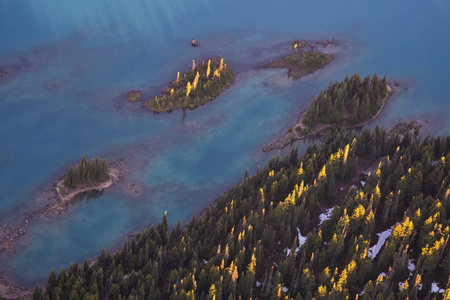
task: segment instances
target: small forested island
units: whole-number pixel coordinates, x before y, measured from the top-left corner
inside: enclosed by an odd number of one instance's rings
[[[219,197],[199,218],[194,217],[183,227],[179,224],[169,231],[167,214],[163,215],[162,222],[126,240],[122,248],[114,253],[103,251],[95,262],[73,263],[67,270],[51,271],[45,288],[35,287],[34,299],[297,299],[441,299],[450,297],[450,221],[448,217],[450,210],[450,137],[428,137],[422,140],[406,132],[402,138],[394,132],[390,134],[377,126],[372,132],[366,128],[359,133],[333,128],[327,132],[321,145],[311,144],[303,156],[299,156],[295,147],[284,157],[274,156],[264,168],[258,168],[253,177],[246,172],[244,180]]]
[[[62,201],[60,202],[65,203],[71,200],[80,193],[96,190],[102,190],[112,185],[119,179],[120,171],[116,169],[108,168],[107,162],[98,158],[91,158],[90,160],[83,156],[82,160],[74,166],[71,163],[66,175],[63,179],[56,183],[56,190]]]
[[[269,68],[286,68],[289,70],[288,75],[296,79],[305,76],[314,72],[318,69],[322,68],[334,59],[332,56],[324,53],[320,53],[314,50],[314,47],[310,50],[304,50],[308,44],[303,41],[295,42],[294,45],[292,54],[285,57],[279,60],[272,61],[262,67]]]
[[[155,112],[163,112],[170,111],[181,108],[194,108],[214,99],[233,82],[234,76],[231,68],[224,63],[223,58],[214,57],[197,65],[193,59],[192,64],[192,68],[182,76],[178,73],[177,79],[169,84],[163,91],[163,96],[150,99],[145,102],[144,106],[148,109]]]
[[[116,183],[123,177],[126,168],[124,159],[107,164],[106,160],[102,160],[98,158],[87,160],[84,155],[82,160],[74,166],[71,164],[66,175],[60,181],[55,181],[50,193],[44,191],[43,196],[47,198],[50,195],[57,194],[57,201],[48,205],[44,208],[38,209],[26,215],[22,222],[27,225],[32,219],[42,215],[50,219],[68,209],[69,206],[77,196],[83,193],[91,191],[102,191],[107,188]],[[14,251],[14,243],[24,236],[27,232],[21,228],[10,227],[6,232],[6,236],[0,241],[0,252],[5,251],[10,252]],[[1,296],[2,281],[0,276],[0,294]]]
[[[364,126],[373,121],[378,117],[389,97],[393,93],[393,89],[388,82],[385,74],[382,80],[375,74],[372,78],[368,74],[363,81],[358,73],[349,78],[348,74],[342,82],[336,81],[334,84],[331,80],[327,89],[321,91],[319,95],[315,97],[310,107],[300,114],[296,124],[288,129],[287,133],[280,137],[274,142],[268,146],[264,147],[262,151],[267,151],[287,146],[296,140],[303,139],[314,136],[321,132],[332,127],[339,127],[347,129]]]
[[[132,102],[140,101],[143,93],[143,91],[137,90],[132,90],[123,95],[127,101]]]

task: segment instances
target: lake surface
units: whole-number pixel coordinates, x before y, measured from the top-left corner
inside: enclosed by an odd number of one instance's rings
[[[0,275],[27,288],[45,282],[50,270],[68,266],[72,262],[95,258],[103,248],[112,251],[121,246],[126,236],[157,223],[167,210],[170,225],[186,222],[199,213],[217,197],[243,178],[247,167],[252,174],[279,151],[263,153],[261,149],[295,122],[300,111],[308,107],[314,96],[332,80],[343,80],[346,74],[360,73],[362,77],[375,73],[406,84],[408,89],[392,97],[377,122],[388,128],[399,122],[420,119],[429,121],[423,129],[424,133],[445,135],[450,133],[450,62],[448,58],[450,19],[450,1],[366,1],[248,0],[244,1],[206,0],[151,0],[134,1],[102,0],[59,1],[3,0],[0,4],[0,69],[5,66],[11,71],[0,80],[0,229],[12,226],[26,229],[27,235],[15,244],[15,254],[0,252]],[[141,103],[127,103],[120,95],[131,89],[143,89],[146,97],[158,95],[167,83],[190,68],[192,58],[199,62],[212,55],[222,56],[236,73],[236,83],[214,101],[192,111],[155,115],[143,108]],[[63,214],[52,219],[31,219],[29,224],[24,223],[24,216],[52,202],[45,194],[66,171],[69,164],[80,160],[83,154],[115,161],[125,159],[128,169],[124,180],[100,194],[88,194]],[[342,47],[327,50],[337,55],[337,59],[324,69],[296,81],[288,80],[286,71],[259,69],[260,65],[289,53],[292,39],[319,40],[337,38]],[[202,44],[199,48],[190,47],[192,37]],[[301,152],[307,144],[298,142]],[[135,184],[134,190],[128,190],[129,184]]]

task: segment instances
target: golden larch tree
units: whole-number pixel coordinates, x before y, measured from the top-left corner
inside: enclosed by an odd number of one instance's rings
[[[209,77],[211,69],[210,68],[211,60],[208,60],[208,63],[206,76]]]
[[[198,84],[199,78],[200,76],[198,71],[196,75],[196,76],[193,82],[193,89],[195,90]]]
[[[223,59],[222,57],[221,59],[220,66],[219,67],[219,71],[222,71],[224,66]]]
[[[190,83],[190,82],[187,83],[186,92],[186,98],[190,96],[189,95],[191,91],[192,87]]]

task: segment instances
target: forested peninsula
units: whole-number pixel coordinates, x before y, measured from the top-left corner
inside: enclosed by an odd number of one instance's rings
[[[387,101],[394,91],[393,86],[389,85],[385,74],[382,80],[376,74],[371,78],[369,73],[362,81],[359,73],[353,75],[350,79],[348,74],[343,81],[330,82],[327,90],[321,90],[318,96],[316,95],[310,107],[301,113],[295,125],[291,125],[285,134],[269,145],[263,148],[263,152],[284,147],[291,144],[296,140],[304,139],[309,137],[313,137],[332,127],[339,127],[345,129],[361,127],[372,122],[378,117]]]
[[[148,109],[155,112],[166,112],[182,108],[194,108],[204,104],[209,101],[214,100],[222,91],[230,86],[234,79],[234,75],[230,67],[224,62],[223,58],[213,57],[197,65],[193,59],[192,64],[192,69],[181,76],[178,71],[176,80],[171,82],[163,91],[162,97],[155,97],[148,100],[143,105]]]
[[[247,172],[243,181],[218,198],[199,218],[195,217],[183,227],[179,224],[169,231],[166,213],[161,222],[125,241],[123,247],[112,255],[104,250],[94,263],[72,264],[67,270],[51,271],[45,290],[36,286],[34,299],[307,299],[433,299],[441,294],[450,295],[450,248],[447,244],[450,236],[450,222],[446,216],[450,213],[450,137],[435,137],[417,138],[406,131],[404,137],[394,133],[388,134],[377,126],[374,130],[365,129],[358,133],[334,129],[327,131],[320,146],[311,143],[304,155],[299,156],[295,147],[284,157],[274,156],[265,167],[257,170],[253,177]]]

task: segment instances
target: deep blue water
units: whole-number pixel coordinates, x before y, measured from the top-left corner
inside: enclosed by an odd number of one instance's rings
[[[0,4],[0,65],[14,70],[0,81],[0,226],[19,226],[27,230],[27,236],[16,244],[16,254],[0,253],[0,275],[29,288],[45,281],[50,269],[96,257],[102,247],[112,251],[121,245],[126,235],[156,224],[167,210],[170,225],[189,220],[223,192],[242,179],[247,166],[252,173],[278,151],[263,153],[261,149],[296,120],[299,112],[307,107],[316,93],[330,81],[358,72],[363,76],[376,73],[408,84],[408,89],[392,98],[378,121],[387,128],[400,121],[426,119],[425,134],[450,134],[450,111],[449,58],[450,1],[383,1],[267,0],[228,1],[222,0],[61,1],[2,0]],[[131,89],[143,89],[148,97],[159,94],[162,88],[180,72],[188,70],[192,59],[200,61],[210,55],[220,55],[237,73],[236,84],[213,102],[187,113],[183,121],[183,111],[154,115],[137,104],[126,103],[119,95]],[[104,192],[100,197],[78,202],[60,217],[23,223],[24,215],[50,203],[42,195],[65,171],[70,163],[79,160],[83,154],[117,160],[125,158],[129,170],[123,181]],[[316,40],[338,38],[345,49],[337,51],[338,59],[325,69],[296,81],[287,80],[285,70],[263,70],[256,67],[290,51],[289,41],[297,38]],[[195,37],[202,47],[192,48],[189,41]],[[138,193],[126,189],[131,182],[137,185]],[[300,152],[307,145],[300,142]]]

